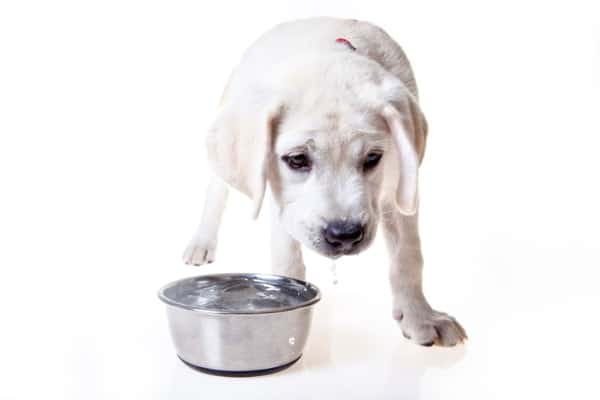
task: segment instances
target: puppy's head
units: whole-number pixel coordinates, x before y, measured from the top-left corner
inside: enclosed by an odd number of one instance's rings
[[[230,184],[250,196],[254,200],[256,216],[259,212],[267,181],[271,187],[281,223],[292,237],[321,254],[331,257],[357,253],[369,246],[375,234],[379,217],[379,205],[383,195],[395,198],[399,211],[407,215],[415,214],[417,206],[417,170],[424,151],[426,124],[415,98],[399,80],[374,65],[368,65],[368,73],[340,79],[330,65],[328,71],[337,79],[323,79],[323,71],[312,71],[307,68],[285,80],[296,84],[277,91],[278,95],[253,94],[249,100],[241,96],[224,107],[208,138],[209,156],[217,173]]]

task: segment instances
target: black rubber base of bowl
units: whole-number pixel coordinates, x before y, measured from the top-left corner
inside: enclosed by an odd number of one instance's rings
[[[295,363],[300,359],[302,355],[299,356],[299,357],[286,364],[272,368],[258,370],[244,371],[234,371],[218,370],[201,367],[195,365],[188,362],[184,360],[178,356],[181,361],[188,366],[193,369],[205,373],[213,375],[229,377],[251,377],[265,375],[275,373],[283,370],[289,367]]]

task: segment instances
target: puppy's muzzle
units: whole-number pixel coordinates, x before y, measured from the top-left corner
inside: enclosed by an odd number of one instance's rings
[[[330,250],[334,253],[340,254],[352,252],[363,240],[365,235],[365,228],[363,224],[350,221],[343,221],[339,220],[330,222],[323,230],[322,234]]]

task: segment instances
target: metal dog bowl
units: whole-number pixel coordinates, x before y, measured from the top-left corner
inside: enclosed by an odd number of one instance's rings
[[[171,335],[178,355],[183,361],[206,372],[229,374],[248,374],[269,372],[284,368],[299,359],[308,336],[313,307],[320,299],[320,291],[316,286],[302,281],[282,276],[263,274],[238,274],[205,275],[179,280],[164,286],[157,295],[167,306],[167,313]]]

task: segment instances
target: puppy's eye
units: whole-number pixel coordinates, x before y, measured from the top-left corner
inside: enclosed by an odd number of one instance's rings
[[[309,171],[311,167],[311,161],[309,157],[304,153],[293,153],[286,155],[282,156],[282,160],[293,170],[305,171]]]
[[[375,168],[381,159],[382,155],[382,153],[378,152],[371,152],[369,153],[368,153],[363,163],[363,170],[365,171],[369,171]]]

